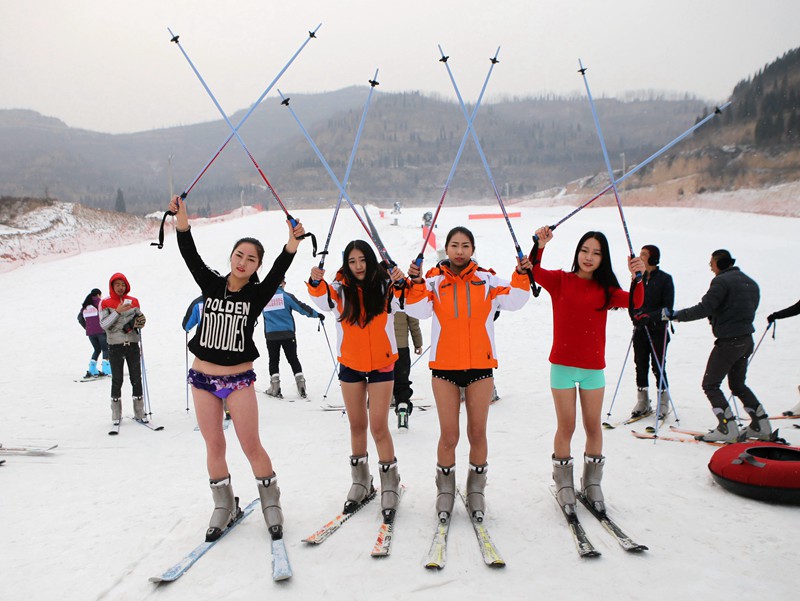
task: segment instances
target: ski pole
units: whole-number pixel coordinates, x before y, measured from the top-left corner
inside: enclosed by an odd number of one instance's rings
[[[661,360],[659,360],[649,329],[644,325],[654,363],[658,368],[659,375],[658,392],[658,399],[656,403],[656,417],[655,434],[658,435],[659,425],[659,421],[658,417],[661,406],[661,390],[667,391],[667,403],[671,405],[677,423],[681,422],[669,389],[669,385],[663,385],[666,378],[665,370],[666,356],[666,349],[668,338],[668,328],[665,327],[664,341]]]
[[[378,71],[376,68],[374,77],[369,82],[371,87],[366,101],[364,107],[346,169],[342,186],[346,189],[349,180],[350,174],[360,139],[374,89],[380,83],[377,81]],[[329,246],[334,228],[342,202],[342,194],[340,194],[335,208],[323,250],[319,253],[321,256],[318,268],[323,269]],[[316,286],[320,282],[311,280],[312,285]]]
[[[748,368],[756,354],[764,339],[769,331],[771,327],[773,327],[775,322],[770,322],[767,326],[765,330],[747,361]],[[734,410],[738,422],[741,422],[741,418],[738,412],[738,407],[733,400],[734,396],[732,392],[727,399],[728,403]]]
[[[616,180],[617,185],[622,183],[649,164],[692,133],[730,106],[731,102],[727,102],[719,107],[715,107],[714,111],[643,161]],[[612,189],[611,183],[593,197],[572,211],[570,213],[549,228],[553,230]],[[538,237],[534,237],[534,243],[538,241]]]
[[[139,335],[140,363],[142,382],[143,386],[145,415],[147,416],[148,420],[152,416],[152,412],[150,402],[149,390],[146,373],[145,359],[143,342],[143,338],[141,335],[141,330],[139,330]]]
[[[628,359],[633,342],[633,334],[629,343],[620,373],[618,380],[607,415],[609,419],[611,416],[617,395]]]
[[[334,173],[318,147],[290,105],[290,98],[285,96],[278,88],[278,93],[281,97],[283,106],[287,107],[320,161],[328,173],[332,181],[338,188],[342,197],[347,201],[355,215],[382,257],[391,268],[397,264],[392,260],[384,246],[379,242],[375,238],[343,186]]]
[[[263,100],[305,47],[311,39],[316,39],[316,33],[322,25],[321,22],[313,31],[309,31],[306,39],[259,97],[253,104],[236,126],[234,130],[238,131],[248,119],[255,109]],[[191,182],[184,190],[181,194],[181,198],[185,199],[197,183],[221,153],[234,136],[232,132],[223,143],[219,146],[215,152]],[[156,246],[160,249],[163,248],[164,230],[164,222],[170,213],[168,210],[163,217],[159,233],[159,242],[150,244]],[[176,43],[177,43],[177,36],[173,36]]]
[[[440,45],[438,46],[445,66],[463,113],[468,122],[467,131],[471,134],[492,188],[502,212],[514,244],[518,259],[522,261],[525,257],[517,240],[509,217],[503,201],[497,187],[480,141],[476,133],[468,112],[453,75],[448,62],[448,57],[444,53]],[[533,274],[531,270],[527,270],[532,292],[535,297],[539,295],[540,289],[536,286]],[[496,57],[499,52],[499,46],[494,58],[492,59],[493,63],[497,61]]]
[[[323,399],[327,399],[327,395],[337,371],[338,365],[336,364],[335,363],[333,371],[329,380],[329,382],[325,390],[325,392],[323,396]]]
[[[179,36],[175,35],[169,28],[168,30],[173,37],[172,40],[180,50],[222,117],[232,131],[232,135],[236,138],[251,161],[275,200],[283,211],[293,227],[297,226],[297,221],[292,217],[264,172],[246,145],[235,126],[231,122],[227,115],[221,106],[179,41]],[[316,256],[317,245],[315,237],[310,231],[300,237],[302,238],[310,237],[312,240],[313,248],[312,255]]]
[[[430,345],[428,345],[420,355],[420,356],[415,359],[411,364],[409,368],[413,368],[414,365],[427,354],[430,349]]]
[[[591,93],[586,75],[587,70],[579,58],[579,72],[583,79],[591,109],[592,114],[602,151],[609,178],[621,219],[629,250],[630,257],[633,258],[636,256],[634,252],[627,224],[618,191],[617,184],[614,177],[614,173],[611,165],[602,131],[593,98]],[[636,282],[642,281],[642,273],[638,270],[635,274]]]
[[[422,264],[424,252],[428,244],[440,211],[459,163],[469,135],[472,124],[476,117],[494,67],[498,63],[497,56],[499,52],[499,47],[494,57],[490,59],[491,63],[490,67],[472,113],[468,120],[468,125],[463,135],[454,161],[443,188],[443,192],[432,219],[429,230],[424,240],[422,248],[415,262],[419,268]],[[439,61],[446,63],[449,57],[443,56]]]
[[[320,324],[325,337],[327,346],[335,369],[337,365],[337,361],[333,353],[331,344],[328,336],[327,331],[324,325],[324,321],[320,321]]]

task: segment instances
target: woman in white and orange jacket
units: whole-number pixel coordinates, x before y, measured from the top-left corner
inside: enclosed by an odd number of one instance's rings
[[[465,390],[470,467],[467,478],[467,498],[468,510],[473,519],[481,520],[485,511],[484,487],[486,482],[488,449],[486,433],[488,413],[493,391],[493,368],[497,367],[493,323],[495,313],[500,310],[518,310],[524,306],[529,296],[529,281],[525,271],[532,266],[527,258],[519,262],[510,282],[497,277],[494,271],[480,267],[471,259],[475,249],[474,235],[465,227],[455,227],[448,233],[445,246],[447,258],[429,271],[424,279],[420,278],[421,268],[413,263],[409,269],[412,285],[406,296],[405,310],[408,315],[421,319],[433,317],[429,366],[432,370],[432,384],[440,425],[436,475],[437,493],[436,510],[440,520],[447,521],[453,509],[455,493],[455,451],[459,438],[460,388]]]
[[[336,316],[337,340],[337,353],[342,394],[350,426],[352,454],[350,460],[353,482],[344,507],[344,513],[352,513],[374,497],[375,491],[369,471],[367,452],[367,431],[368,425],[378,453],[381,482],[381,504],[385,521],[390,524],[399,501],[400,481],[388,419],[394,376],[394,364],[398,357],[394,331],[393,313],[399,306],[393,282],[404,280],[404,274],[396,266],[389,272],[379,263],[370,245],[362,240],[353,240],[345,247],[343,264],[330,284],[324,281],[324,270],[317,267],[312,268],[308,285],[309,294],[321,311],[332,313]]]

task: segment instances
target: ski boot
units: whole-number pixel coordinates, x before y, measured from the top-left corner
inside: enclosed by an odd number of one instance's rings
[[[739,429],[730,408],[726,408],[724,412],[717,415],[719,422],[718,426],[704,435],[699,435],[695,437],[698,440],[709,442],[725,442],[723,443],[737,442],[739,435]]]
[[[257,482],[263,515],[272,540],[277,540],[283,538],[283,515],[280,503],[280,490],[278,486],[275,473],[268,478],[256,478]]]
[[[97,368],[96,360],[90,360],[87,371],[83,379],[94,378],[100,375]]]
[[[771,440],[772,434],[771,424],[762,404],[759,404],[755,411],[751,411],[750,408],[746,408],[751,418],[751,421],[742,436],[742,440],[750,439],[754,439],[762,441],[767,441]]]
[[[373,480],[369,472],[368,459],[368,455],[362,456],[350,456],[350,460],[352,480],[352,484],[347,496],[347,500],[344,506],[343,513],[347,514],[352,513],[358,510],[362,504],[372,497],[375,493],[375,489],[373,485]]]
[[[556,458],[554,454],[552,455],[553,469],[553,477],[555,484],[557,501],[564,509],[566,514],[571,515],[575,514],[576,499],[574,487],[573,474],[573,458],[569,457],[561,459]]]
[[[500,400],[500,398],[498,394],[496,386],[493,386],[493,391],[491,401],[491,403],[495,403]]]
[[[231,418],[229,410],[227,404],[227,399],[223,399],[223,406],[224,420],[231,420]]]
[[[270,387],[264,392],[269,396],[283,399],[281,392],[280,383],[280,378],[279,374],[274,374],[270,376]]]
[[[793,408],[789,410],[782,413],[785,416],[796,416],[800,415],[800,402],[798,402]],[[800,392],[800,384],[798,387],[798,391]]]
[[[306,387],[306,382],[303,373],[298,373],[294,375],[298,392],[300,398],[307,398]]]
[[[651,411],[649,396],[647,386],[642,388],[638,388],[637,393],[637,402],[631,412],[631,417],[638,417]]]
[[[605,514],[604,496],[601,487],[601,483],[605,458],[603,455],[598,456],[588,455],[585,454],[583,475],[581,479],[581,492],[583,496],[594,508],[598,513]]]
[[[455,478],[455,465],[445,467],[437,464],[436,473],[436,485],[437,489],[436,506],[437,516],[442,523],[446,523],[449,519],[453,511],[456,487]]]
[[[119,425],[121,421],[121,398],[117,397],[111,397],[112,422],[115,425]]]
[[[220,480],[210,480],[210,485],[212,493],[212,497],[215,505],[205,537],[205,542],[212,542],[218,539],[222,535],[223,531],[241,516],[242,511],[239,507],[239,502],[238,498],[234,496],[231,483],[230,476]]]
[[[395,412],[397,416],[398,420],[398,429],[403,428],[408,430],[408,419],[413,407],[409,401],[398,401],[395,408]]]
[[[105,360],[102,360],[101,369],[100,375],[105,376],[111,376],[111,370],[109,361],[107,359],[103,359]]]
[[[381,504],[384,523],[389,524],[393,523],[400,496],[400,478],[397,466],[397,459],[390,462],[379,462],[381,485]]]
[[[658,392],[658,412],[657,419],[666,420],[669,414],[671,409],[670,404],[669,392],[665,389]]]
[[[468,471],[466,487],[466,497],[468,512],[473,520],[477,522],[482,522],[486,510],[486,506],[484,490],[486,485],[488,463],[478,466],[471,463]]]
[[[142,396],[134,396],[132,399],[134,411],[134,418],[136,421],[145,422],[147,421],[145,417],[144,408],[144,402]]]

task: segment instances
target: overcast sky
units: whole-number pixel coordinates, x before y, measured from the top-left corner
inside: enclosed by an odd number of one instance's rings
[[[586,94],[576,69],[579,57],[585,63],[593,96],[620,96],[631,90],[687,92],[711,101],[725,100],[736,83],[800,43],[800,0],[513,0],[227,0],[0,0],[0,108],[26,108],[61,119],[71,126],[112,133],[128,132],[214,120],[219,116],[177,46],[170,43],[168,27],[181,36],[182,45],[228,114],[251,105],[306,38],[307,31],[323,23],[318,33],[277,86],[287,93],[326,91],[366,82],[378,67],[381,90],[435,92],[450,100],[455,98],[445,69],[438,61],[437,44],[442,44],[466,102],[476,98],[498,45],[500,62],[492,75],[485,102],[509,96]]]

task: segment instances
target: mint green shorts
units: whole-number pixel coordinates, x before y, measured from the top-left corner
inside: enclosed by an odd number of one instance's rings
[[[582,389],[589,390],[604,388],[605,384],[604,370],[600,369],[587,369],[555,364],[551,364],[550,377],[551,388],[556,389],[567,389],[574,388],[576,384]]]

